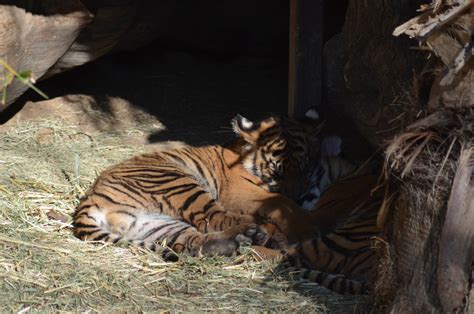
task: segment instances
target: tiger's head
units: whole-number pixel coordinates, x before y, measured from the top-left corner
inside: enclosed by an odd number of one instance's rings
[[[244,168],[248,171],[262,180],[269,191],[282,193],[295,200],[299,199],[306,191],[313,179],[313,174],[320,158],[321,139],[320,135],[322,124],[319,120],[319,116],[315,110],[311,109],[306,114],[306,120],[300,121],[276,116],[272,116],[257,122],[251,121],[238,114],[232,121],[232,126],[240,141],[239,150]]]

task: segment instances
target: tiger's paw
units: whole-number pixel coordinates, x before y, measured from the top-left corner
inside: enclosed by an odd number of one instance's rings
[[[206,242],[202,247],[201,254],[207,256],[219,255],[224,256],[231,256],[235,253],[239,246],[239,244],[236,240],[232,239],[211,239]]]
[[[244,232],[237,235],[236,240],[238,242],[242,244],[243,243],[254,245],[263,245],[268,239],[268,235],[265,229],[262,228],[256,224],[249,224]]]
[[[289,247],[289,243],[287,237],[282,233],[276,233],[272,235],[267,244],[267,247],[277,250],[285,250]]]

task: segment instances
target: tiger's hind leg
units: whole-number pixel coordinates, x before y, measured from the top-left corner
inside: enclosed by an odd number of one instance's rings
[[[74,233],[79,239],[118,243],[129,243],[157,251],[162,250],[162,243],[175,252],[189,254],[193,256],[210,255],[216,254],[230,256],[239,248],[239,239],[252,239],[258,234],[259,228],[254,224],[245,224],[234,226],[219,232],[202,233],[190,224],[167,215],[143,212],[138,213],[112,207],[105,209],[100,209],[86,200],[78,208],[74,218]],[[165,250],[164,252],[171,260],[175,259],[172,253]]]

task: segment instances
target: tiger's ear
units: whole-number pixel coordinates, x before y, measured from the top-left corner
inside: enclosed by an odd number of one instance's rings
[[[315,108],[311,108],[305,113],[305,117],[304,121],[309,125],[309,131],[311,135],[310,139],[314,145],[318,145],[321,141],[320,135],[325,123],[321,118],[320,114],[318,112]]]
[[[319,114],[316,110],[315,108],[311,108],[305,113],[305,117],[310,120],[314,121],[318,121],[320,119],[320,115]]]
[[[324,121],[320,119],[322,118],[318,112],[315,108],[310,108],[305,114],[303,121],[311,125],[312,127],[312,131],[315,133],[319,133],[324,125]]]
[[[268,129],[276,125],[277,121],[276,117],[271,117],[262,121],[258,122],[254,122],[238,114],[231,122],[233,129],[234,133],[235,133],[242,138],[248,143],[252,144],[256,144],[260,135]]]

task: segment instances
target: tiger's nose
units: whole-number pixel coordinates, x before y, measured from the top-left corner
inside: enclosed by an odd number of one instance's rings
[[[268,187],[269,192],[276,193],[281,192],[277,184],[270,184]]]

